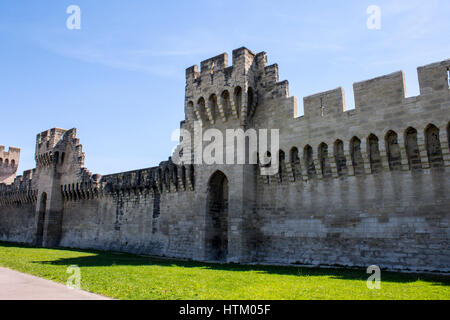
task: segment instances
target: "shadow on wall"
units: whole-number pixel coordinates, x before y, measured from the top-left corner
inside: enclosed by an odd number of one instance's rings
[[[77,265],[81,267],[97,267],[120,266],[147,266],[193,268],[199,268],[207,270],[215,270],[235,272],[257,272],[263,274],[270,274],[294,276],[326,276],[334,279],[349,280],[366,281],[369,276],[365,269],[325,268],[314,268],[298,267],[250,265],[207,263],[148,257],[122,253],[105,252],[93,250],[63,249],[68,251],[81,252],[95,255],[74,258],[58,259],[47,261],[34,261],[34,263],[41,264],[70,266],[71,265]],[[383,271],[382,276],[382,282],[407,283],[414,282],[418,280],[435,283],[437,285],[450,286],[450,276],[442,275],[420,274],[409,274]]]

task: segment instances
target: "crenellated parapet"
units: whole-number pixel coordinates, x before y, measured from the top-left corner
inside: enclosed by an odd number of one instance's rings
[[[228,55],[225,53],[201,62],[199,70],[197,65],[191,67],[186,70],[186,93],[185,106],[186,120],[191,121],[195,120],[201,122],[203,126],[212,126],[218,123],[234,122],[240,125],[247,125],[256,111],[258,104],[268,99],[283,98],[289,97],[288,81],[279,82],[277,65],[267,66],[267,58],[265,52],[256,54],[243,47],[233,51],[233,65],[228,67]]]
[[[32,182],[33,170],[29,170],[24,172],[22,176],[17,176],[12,184],[8,185],[4,184],[0,184],[0,205],[6,205],[19,204],[32,203],[36,202],[37,192],[33,187]]]
[[[20,148],[9,147],[9,151],[5,151],[5,147],[2,145],[0,145],[0,183],[5,183],[7,184],[12,183],[15,178],[19,163],[20,157]]]
[[[36,167],[41,169],[45,168],[62,167],[66,160],[68,151],[70,152],[72,157],[71,161],[76,163],[80,168],[84,167],[85,156],[82,150],[82,146],[79,140],[76,136],[76,130],[75,128],[68,130],[58,128],[54,128],[45,131],[38,134],[36,140],[36,151],[35,153]]]
[[[81,182],[69,184],[61,185],[62,198],[67,201],[88,200],[97,198],[103,195],[104,191],[105,191],[102,185],[94,180],[87,182]]]
[[[340,119],[347,117],[354,117],[360,114],[374,113],[382,114],[411,103],[424,101],[432,96],[438,98],[450,96],[448,73],[450,68],[450,59],[417,68],[420,91],[420,96],[408,98],[406,94],[405,74],[401,71],[367,80],[354,83],[353,86],[355,106],[354,110],[346,111],[346,99],[344,89],[340,87],[336,89],[311,95],[303,98],[304,110],[304,116],[297,118],[301,121],[310,123],[317,122],[321,122],[331,118]],[[404,112],[415,111],[404,108]]]
[[[89,181],[69,183],[61,186],[61,190],[64,200],[71,201],[90,199],[94,199],[106,195],[111,195],[116,196],[124,194],[155,194],[181,192],[194,190],[194,180],[195,178],[193,166],[176,166],[169,157],[169,161],[161,162],[160,166],[120,173],[102,176],[98,175],[92,175]]]
[[[345,93],[342,87],[332,90],[315,94],[304,98],[304,116],[296,118],[286,118],[285,114],[271,121],[271,126],[281,129],[279,154],[282,171],[286,176],[283,181],[305,181],[336,177],[369,175],[383,172],[412,171],[445,168],[450,166],[450,119],[449,115],[450,101],[450,83],[448,78],[450,66],[450,59],[418,68],[420,95],[415,97],[407,97],[403,72],[397,72],[354,84],[355,109],[346,111]],[[265,117],[258,123],[262,128],[268,121]],[[283,180],[263,178],[266,182]],[[296,104],[286,106],[296,108]]]

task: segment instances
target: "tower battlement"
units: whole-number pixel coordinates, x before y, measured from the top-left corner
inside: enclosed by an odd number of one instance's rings
[[[450,85],[448,77],[448,71],[450,68],[450,59],[449,59],[417,68],[420,91],[420,96],[408,98],[404,72],[400,71],[366,80],[353,83],[355,106],[355,110],[350,110],[352,115],[369,112],[373,112],[376,110],[393,110],[415,99],[417,100],[426,99],[432,94],[436,96],[446,96],[450,95]],[[346,111],[346,98],[344,89],[339,87],[331,90],[314,94],[303,98],[304,108],[304,116],[299,118],[309,122],[322,121],[334,117],[340,118]],[[294,116],[296,116],[296,110],[294,110]],[[404,108],[403,112],[408,112]]]
[[[14,181],[19,163],[20,155],[20,148],[9,147],[9,151],[5,151],[5,147],[2,145],[0,145],[0,183],[10,184]]]
[[[226,52],[186,69],[185,118],[179,126],[192,135],[181,133],[179,143],[167,160],[154,167],[106,175],[92,174],[84,166],[84,154],[75,129],[68,130],[55,128],[39,133],[36,138],[36,167],[15,178],[12,184],[0,184],[0,240],[22,242],[51,247],[56,246],[132,252],[141,254],[206,261],[216,260],[228,262],[358,266],[377,265],[383,268],[395,270],[450,272],[448,236],[450,196],[450,94],[449,79],[450,59],[417,68],[421,94],[407,98],[403,71],[354,83],[355,110],[346,110],[345,92],[342,87],[303,97],[305,115],[296,117],[297,101],[295,96],[289,96],[289,83],[279,80],[278,64],[268,65],[266,52],[255,53],[245,48],[233,50],[231,67]],[[271,176],[262,170],[264,164],[245,163],[228,162],[225,156],[228,151],[250,151],[250,140],[257,142],[257,152],[274,164]],[[270,132],[270,156],[251,132],[274,129],[279,143],[274,143]],[[18,150],[12,147],[8,153],[0,147],[3,162],[18,164]],[[223,147],[229,129],[248,134]]]
[[[228,67],[228,54],[224,53],[200,62],[200,68],[196,65],[186,69],[186,90],[185,105],[186,120],[195,120],[200,121],[204,124],[215,124],[219,118],[224,122],[231,120],[239,120],[236,122],[245,125],[252,117],[257,103],[265,99],[278,98],[285,98],[289,96],[288,81],[279,82],[278,67],[275,63],[267,67],[267,57],[265,52],[255,53],[244,47],[232,51],[232,65]]]
[[[64,135],[67,131],[67,130],[59,128],[54,128],[47,130],[37,134],[36,141],[36,156],[47,152],[52,150],[60,141]]]

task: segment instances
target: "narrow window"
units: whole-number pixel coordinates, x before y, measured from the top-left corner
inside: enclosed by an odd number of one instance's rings
[[[401,170],[401,157],[400,148],[398,144],[398,137],[396,133],[394,131],[390,130],[386,135],[385,140],[386,149],[389,165],[390,170],[393,171],[397,170]]]
[[[175,165],[173,168],[173,177],[172,175],[173,182],[176,188],[178,189],[178,169]]]
[[[217,96],[214,94],[212,94],[209,99],[208,104],[210,113],[211,121],[214,122],[216,118],[217,108],[218,110],[217,103]]]
[[[298,149],[295,147],[293,147],[290,152],[290,159],[292,170],[292,174],[294,178],[294,180],[300,180],[301,174],[301,166]]]
[[[350,143],[350,148],[351,158],[354,169],[354,171],[355,175],[359,175],[364,174],[364,163],[361,152],[361,141],[358,137],[353,137]]]
[[[431,168],[442,167],[444,164],[439,135],[439,130],[435,125],[430,124],[427,128],[425,132],[425,137],[428,157]]]
[[[331,168],[328,161],[328,145],[322,142],[319,146],[318,150],[318,154],[321,167],[321,171],[324,178],[327,178],[332,176]]]
[[[379,149],[379,141],[377,137],[373,134],[372,134],[368,137],[367,144],[367,148],[369,155],[370,164],[372,173],[376,173],[381,171],[382,167],[381,163],[381,159]]]
[[[344,146],[343,141],[337,139],[334,145],[334,154],[338,175],[340,176],[344,175],[347,171],[346,158],[344,154]]]
[[[195,177],[194,166],[191,164],[189,167],[189,175],[192,187],[193,188],[194,188],[195,182]]]
[[[158,232],[158,219],[160,215],[160,198],[161,196],[158,189],[157,188],[153,188],[153,203],[152,222],[152,232],[153,234]]]
[[[168,166],[165,170],[164,174],[165,182],[167,189],[171,188],[170,187],[170,172]]]
[[[313,150],[311,146],[307,145],[304,149],[304,157],[305,167],[307,171],[308,177],[310,178],[314,177],[316,173],[313,158]]]
[[[250,118],[253,116],[256,109],[256,101],[254,92],[252,88],[250,87],[249,86],[247,95],[248,95],[247,103],[248,113],[248,117]]]
[[[278,172],[279,176],[279,181],[280,183],[284,181],[285,177],[285,155],[284,151],[280,150],[279,153],[279,168]]]
[[[240,115],[242,103],[242,91],[241,87],[236,87],[235,91],[234,92],[234,103],[236,110],[238,118],[240,118]]]
[[[188,120],[199,120],[197,119],[196,119],[194,111],[194,103],[191,101],[190,100],[187,104],[186,117],[187,115]]]
[[[450,121],[447,127],[447,134],[448,146],[450,150]]]
[[[206,120],[206,106],[205,99],[202,97],[198,100],[196,110],[197,120],[200,121],[205,122]]]
[[[447,68],[447,79],[449,90],[450,88],[450,68]]]
[[[226,119],[228,119],[231,113],[230,100],[230,95],[228,91],[226,89],[222,94],[221,96],[222,106],[225,118]]]
[[[420,153],[418,146],[417,137],[417,130],[414,128],[410,127],[406,130],[405,135],[405,146],[408,159],[409,169],[412,170],[418,170],[422,168]]]
[[[182,166],[181,169],[181,177],[182,183],[184,190],[186,187],[186,170],[185,166]]]

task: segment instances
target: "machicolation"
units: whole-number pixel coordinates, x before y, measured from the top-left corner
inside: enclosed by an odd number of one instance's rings
[[[272,176],[263,175],[259,164],[201,164],[190,161],[174,163],[175,153],[189,153],[194,158],[204,150],[196,150],[191,141],[183,139],[172,156],[155,167],[103,176],[89,172],[84,166],[84,153],[75,130],[51,129],[38,134],[36,140],[36,167],[16,177],[20,149],[10,148],[9,154],[0,146],[0,240],[52,246],[113,250],[207,261],[287,264],[361,266],[376,265],[393,270],[450,272],[449,229],[450,112],[449,59],[418,68],[420,95],[407,98],[403,71],[354,84],[355,110],[346,110],[345,95],[342,87],[303,98],[304,116],[297,116],[297,98],[289,95],[289,82],[279,80],[277,64],[267,65],[266,52],[255,54],[244,47],[232,52],[232,66],[228,64],[228,54],[218,55],[186,70],[185,115],[180,127],[193,135],[210,127],[224,134],[227,129],[279,129],[279,149],[270,155],[278,160],[278,172]]]

